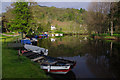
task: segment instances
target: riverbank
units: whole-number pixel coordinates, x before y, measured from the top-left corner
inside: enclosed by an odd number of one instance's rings
[[[92,33],[91,38],[96,39],[109,40],[120,41],[120,34],[113,34],[112,36],[109,34],[93,34]]]
[[[13,37],[9,36],[10,37],[5,36],[1,36],[7,39],[6,40],[5,42],[2,40],[1,39],[2,45],[1,43],[2,47],[2,76],[3,80],[5,78],[37,78],[41,79],[41,80],[45,78],[46,79],[52,79],[48,76],[47,76],[43,70],[41,70],[39,64],[37,64],[33,62],[30,61],[30,60],[23,56],[18,56],[18,50],[12,49],[14,48],[9,48],[7,45],[8,42],[13,42],[11,41],[16,40],[17,37]]]

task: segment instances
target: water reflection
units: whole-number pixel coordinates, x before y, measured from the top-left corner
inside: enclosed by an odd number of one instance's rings
[[[71,69],[74,74],[71,75],[75,75],[76,78],[116,78],[114,77],[119,78],[120,74],[120,53],[119,55],[120,49],[120,43],[118,42],[108,42],[100,40],[90,40],[86,37],[88,36],[64,36],[66,37],[59,38],[55,38],[55,40],[51,42],[51,38],[44,39],[40,39],[38,45],[38,46],[46,48],[49,50],[49,54],[47,55],[54,57],[58,57],[66,59],[75,60],[77,63],[75,67],[75,68]]]
[[[51,38],[51,42],[55,42],[55,38]]]

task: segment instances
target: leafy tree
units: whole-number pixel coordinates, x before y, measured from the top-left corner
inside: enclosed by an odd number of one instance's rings
[[[50,31],[51,23],[49,21],[46,26],[47,27],[47,31]]]
[[[27,29],[28,28],[30,24],[29,23],[30,18],[30,14],[28,6],[28,2],[17,2],[13,5],[15,5],[15,8],[13,12],[15,14],[15,18],[16,19],[12,20],[12,24],[11,25],[10,30],[14,30],[18,31],[22,33],[26,33]],[[22,37],[23,39],[23,34]]]
[[[41,32],[43,31],[43,29],[41,25],[42,24],[39,24],[38,31]]]
[[[80,30],[78,25],[83,24],[84,20],[83,19],[83,14],[85,13],[80,13],[80,10],[76,9],[72,9],[68,8],[69,9],[64,9],[52,7],[41,6],[31,3],[27,3],[27,8],[25,5],[24,7],[28,9],[27,18],[24,16],[23,18],[19,18],[25,14],[22,14],[24,9],[16,11],[18,8],[16,7],[16,3],[14,3],[11,9],[15,10],[14,11],[14,14],[15,18],[13,18],[7,19],[8,23],[8,27],[10,26],[9,30],[10,29],[12,31],[14,30],[29,34],[32,34],[33,31],[38,33],[39,32],[45,31],[49,31],[50,29],[51,24],[55,25],[56,24],[60,26],[58,26],[58,29],[62,28],[62,31],[69,32],[67,31],[71,31],[73,30],[73,26],[76,26],[74,30],[78,30],[78,31]],[[23,6],[19,6],[20,9]],[[61,24],[59,25],[59,23],[63,23],[65,24]],[[70,27],[70,24],[72,28],[68,28]],[[21,5],[19,1],[18,4],[20,4]],[[5,18],[7,16],[6,14]],[[20,17],[15,17],[18,16]],[[22,1],[21,3],[23,3]],[[84,12],[83,10],[82,12]],[[57,23],[56,21],[57,19]],[[8,15],[8,12],[7,13]],[[59,22],[60,21],[62,22]],[[75,25],[72,25],[73,24]]]
[[[81,13],[85,12],[85,9],[80,8],[79,12]]]

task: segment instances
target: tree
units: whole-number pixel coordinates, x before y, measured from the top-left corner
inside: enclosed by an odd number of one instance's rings
[[[120,32],[120,0],[117,4],[117,9],[114,16],[115,17],[116,25],[118,26],[116,30],[119,34]]]
[[[43,31],[43,29],[41,25],[42,24],[39,24],[38,31],[41,32]]]
[[[6,16],[2,16],[2,32],[8,32],[8,28],[6,23],[8,22],[5,17]]]
[[[115,3],[111,2],[110,7],[110,15],[109,13],[111,27],[111,35],[113,35],[113,28],[114,20],[114,16],[115,10],[114,9]]]
[[[15,8],[13,12],[15,15],[15,19],[13,20],[12,21],[11,25],[10,30],[14,30],[18,31],[22,33],[22,39],[23,37],[23,33],[26,33],[27,29],[28,28],[30,24],[29,23],[30,18],[30,14],[28,6],[28,2],[17,2],[13,5],[15,5],[14,9]]]
[[[110,10],[109,3],[105,2],[93,2],[92,4],[91,2],[91,6],[90,4],[86,17],[85,15],[86,19],[85,17],[86,20],[85,20],[88,25],[88,30],[91,30],[97,33],[101,33],[106,32],[109,26],[107,25],[109,24],[107,21],[108,18],[107,15],[108,14]]]
[[[111,23],[111,35],[113,35],[113,31],[116,30],[118,33],[120,30],[119,26],[120,24],[120,1],[118,2],[111,2],[110,8],[110,12],[109,16]],[[114,27],[117,26],[119,27]]]
[[[2,28],[3,32],[9,32],[10,30],[9,29],[11,20],[15,18],[13,17],[16,16],[12,13],[13,9],[9,7],[9,9],[8,7],[6,13],[2,13]]]
[[[46,24],[47,30],[48,31],[50,31],[51,24],[48,20],[47,26]]]
[[[82,13],[86,12],[85,11],[85,9],[80,8],[79,12]]]

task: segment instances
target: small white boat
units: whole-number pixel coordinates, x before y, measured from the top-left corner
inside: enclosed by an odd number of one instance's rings
[[[42,67],[40,68],[44,70],[44,71],[56,74],[65,74],[71,70],[70,65],[59,66],[61,65],[56,66],[46,65],[47,66],[44,65],[39,66]]]
[[[36,42],[39,41],[35,38],[32,38],[31,42],[36,41]]]

